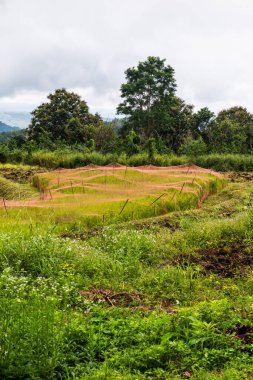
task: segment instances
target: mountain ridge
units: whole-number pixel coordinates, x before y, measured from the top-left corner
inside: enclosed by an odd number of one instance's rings
[[[19,131],[20,129],[20,128],[15,126],[11,126],[7,124],[3,123],[5,122],[0,121],[0,133],[3,132],[10,132]]]

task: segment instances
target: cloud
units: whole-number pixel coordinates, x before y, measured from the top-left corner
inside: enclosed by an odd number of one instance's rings
[[[10,0],[6,2],[0,1],[0,36],[1,50],[0,73],[0,108],[33,110],[47,94],[57,88],[63,87],[77,90],[85,99],[93,110],[110,115],[114,114],[119,98],[119,89],[124,80],[124,71],[150,55],[161,56],[175,69],[179,95],[197,107],[208,106],[216,111],[233,104],[243,104],[253,111],[252,73],[253,51],[251,44],[253,3],[249,0],[215,0],[211,2],[200,0],[176,0],[144,0],[121,2],[117,0],[95,0],[91,2],[80,0]]]

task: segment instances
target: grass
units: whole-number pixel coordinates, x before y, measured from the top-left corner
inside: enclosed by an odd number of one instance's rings
[[[27,186],[25,185],[21,185],[14,182],[3,177],[0,177],[0,198],[2,198],[8,200],[13,200],[18,199],[18,200],[22,199],[26,199],[33,196],[34,195],[34,191]]]
[[[173,154],[155,154],[154,158],[150,159],[147,153],[136,154],[128,158],[125,153],[113,153],[103,154],[96,152],[87,153],[72,149],[67,148],[54,151],[40,150],[29,153],[18,149],[13,152],[9,152],[3,161],[7,161],[12,165],[20,166],[19,164],[31,166],[37,166],[50,169],[65,168],[76,168],[92,164],[101,166],[116,162],[122,165],[134,166],[147,165],[152,164],[156,166],[166,166],[190,164],[195,164],[199,166],[219,171],[253,171],[253,158],[252,154],[223,154],[211,153],[195,157],[181,156]]]
[[[84,221],[79,221],[79,214],[69,215],[69,209],[61,216],[58,225],[52,208],[50,216],[47,208],[9,208],[7,213],[0,209],[0,378],[15,379],[149,379],[183,379],[189,377],[194,380],[247,379],[252,378],[253,308],[253,203],[252,182],[227,183],[225,188],[210,196],[200,208],[183,209],[183,204],[191,202],[189,198],[177,209],[165,214],[140,220],[136,219],[120,223],[118,218],[113,226],[91,224],[89,230],[84,230]],[[49,173],[45,176],[48,187],[54,184],[54,173]],[[142,204],[149,204],[154,194],[137,199]],[[191,197],[190,187],[180,196]],[[209,174],[200,178],[200,186],[209,178]],[[64,215],[73,221],[63,222]],[[160,183],[172,183],[163,178]],[[78,202],[80,193],[75,193],[76,197]],[[75,172],[77,183],[79,173]]]

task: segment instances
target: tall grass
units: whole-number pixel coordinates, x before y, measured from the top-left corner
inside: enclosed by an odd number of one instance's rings
[[[8,200],[17,199],[25,199],[31,197],[33,194],[32,190],[27,186],[23,185],[21,185],[5,178],[0,176],[0,198],[3,198]]]
[[[178,156],[174,154],[165,155],[157,154],[151,159],[149,157],[147,153],[136,154],[128,158],[125,153],[111,153],[103,154],[96,152],[87,153],[65,148],[61,150],[55,151],[40,150],[29,153],[17,150],[13,153],[8,155],[7,156],[4,162],[15,163],[22,163],[28,165],[36,165],[47,168],[56,168],[60,167],[67,168],[74,168],[91,164],[100,165],[106,165],[113,162],[118,162],[119,164],[133,166],[148,165],[165,166],[191,164],[195,164],[207,168],[211,168],[220,171],[253,171],[253,154],[220,154],[214,153],[197,156]]]

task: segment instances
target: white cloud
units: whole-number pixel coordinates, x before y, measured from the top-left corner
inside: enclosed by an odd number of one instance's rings
[[[190,103],[198,106],[208,106],[215,111],[236,104],[247,106],[253,113],[253,70],[253,49],[251,43],[253,28],[252,19],[253,3],[249,0],[240,1],[236,0],[176,0],[130,0],[126,2],[115,0],[35,0],[10,0],[4,2],[0,1],[0,43],[1,49],[0,72],[0,109],[31,110],[43,101],[48,93],[59,87],[77,90],[88,103],[92,111],[97,111],[107,116],[114,114],[119,98],[119,88],[124,79],[124,71],[150,55],[161,56],[174,68],[178,87],[178,94]]]

